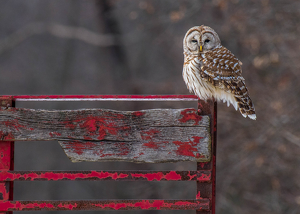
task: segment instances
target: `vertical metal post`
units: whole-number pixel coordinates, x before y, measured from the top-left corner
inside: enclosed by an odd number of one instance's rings
[[[12,141],[2,141],[6,139],[0,139],[0,169],[3,170],[13,170],[14,168],[14,142]],[[13,182],[0,182],[0,200],[3,201],[13,200]],[[12,97],[6,97],[0,97],[0,106],[3,107],[14,107],[15,105],[14,101],[13,101]],[[12,214],[12,212],[1,212],[0,214]]]
[[[217,104],[215,101],[211,100],[205,102],[202,100],[198,100],[198,113],[201,115],[210,115],[211,121],[211,142],[212,142],[211,146],[212,158],[210,162],[206,162],[204,163],[198,162],[197,165],[197,170],[211,170],[212,174],[212,176],[211,183],[203,183],[197,182],[197,193],[196,197],[197,199],[206,198],[210,198],[211,202],[211,211],[196,211],[196,214],[215,214],[215,207],[216,173],[216,149],[217,143],[216,139],[217,135]]]

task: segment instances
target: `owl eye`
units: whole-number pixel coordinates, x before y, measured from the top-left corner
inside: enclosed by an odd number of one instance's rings
[[[192,41],[192,43],[197,43],[197,40],[194,39],[190,41]]]
[[[203,42],[206,43],[207,43],[211,40],[207,39]]]

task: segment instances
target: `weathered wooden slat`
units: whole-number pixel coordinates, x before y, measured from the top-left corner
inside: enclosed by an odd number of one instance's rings
[[[0,136],[2,140],[10,141],[49,140],[58,140],[65,152],[72,161],[99,161],[118,160],[144,162],[195,161],[202,162],[206,162],[210,160],[210,141],[209,116],[199,116],[195,109],[156,109],[137,111],[118,111],[102,109],[60,110],[40,110],[16,108],[2,108],[0,111]]]
[[[185,200],[155,200],[96,200],[66,201],[5,201],[0,202],[0,212],[9,211],[29,211],[46,210],[50,211],[67,210],[131,210],[196,210],[210,210],[210,203],[209,199]]]
[[[0,113],[0,137],[4,140],[8,141],[13,140],[19,141],[38,140],[64,140],[68,139],[79,140],[125,140],[127,141],[146,138],[155,137],[155,129],[158,127],[170,128],[169,131],[173,132],[172,127],[202,127],[206,130],[209,126],[209,116],[199,116],[195,109],[156,109],[137,111],[119,111],[103,109],[64,110],[42,110],[18,108],[1,108]],[[172,134],[176,134],[174,131]]]
[[[207,170],[195,171],[147,171],[143,170],[127,171],[96,171],[91,171],[0,171],[0,181],[49,181],[72,180],[90,180],[94,181],[99,180],[131,181],[138,181],[136,180],[145,181],[192,181],[207,182],[211,181],[211,171]]]
[[[210,160],[209,145],[204,142],[199,138],[193,135],[194,139],[185,141],[185,142],[180,141],[148,142],[150,141],[124,142],[112,142],[108,141],[94,142],[79,141],[73,142],[66,142],[58,141],[66,154],[72,162],[89,161],[131,161],[136,162],[157,163],[166,162],[189,161],[206,162]]]

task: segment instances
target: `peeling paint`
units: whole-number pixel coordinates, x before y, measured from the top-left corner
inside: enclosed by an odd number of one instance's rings
[[[184,116],[180,119],[179,120],[180,122],[185,123],[191,120],[194,121],[194,125],[198,125],[201,120],[202,120],[202,116],[198,115],[196,110],[194,109],[186,109],[180,113]]]
[[[173,145],[174,144],[178,146],[176,152],[179,155],[189,156],[196,157],[194,153],[198,151],[197,145],[200,143],[200,139],[202,139],[202,137],[197,136],[193,136],[193,141],[184,142],[178,141],[173,141]]]
[[[201,199],[197,200],[112,200],[90,201],[27,201],[0,201],[0,212],[11,211],[23,211],[46,210],[52,211],[57,210],[171,210],[169,209],[178,210],[209,210],[210,204],[209,199]]]
[[[176,101],[183,100],[192,101],[196,101],[198,100],[197,96],[193,95],[36,95],[38,96],[32,95],[16,95],[14,96],[1,96],[3,100],[4,99],[13,99],[18,101],[21,100],[63,100],[74,100],[72,101],[79,100],[77,101],[86,100],[97,100],[95,99],[104,100],[126,100],[130,99],[140,101],[147,100],[172,100]]]
[[[0,182],[3,181],[48,181],[71,180],[117,180],[132,181],[136,180],[159,181],[189,181],[196,180],[202,182],[207,182],[211,180],[211,172],[207,170],[197,171],[133,171],[10,171],[4,170],[0,172]]]
[[[90,116],[80,115],[75,119],[71,121],[64,121],[62,122],[66,128],[73,130],[78,126],[82,129],[86,130],[86,134],[84,137],[89,139],[93,139],[88,136],[95,136],[99,140],[104,140],[107,134],[108,133],[116,136],[119,131],[123,131],[130,130],[130,126],[123,126],[119,127],[119,125],[116,120],[117,119],[123,119],[124,115],[116,113],[112,114],[113,113],[105,113],[107,114],[100,117],[94,116]]]
[[[131,114],[136,117],[140,117],[144,115],[145,113],[146,112],[136,111]]]

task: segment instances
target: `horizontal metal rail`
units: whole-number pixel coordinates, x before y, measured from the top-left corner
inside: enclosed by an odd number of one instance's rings
[[[51,200],[41,201],[0,201],[0,212],[11,211],[25,211],[46,210],[50,211],[65,210],[196,210],[210,210],[210,199],[198,199],[196,200],[91,200],[69,201],[55,201]]]
[[[105,180],[128,181],[134,181],[138,180],[143,181],[188,181],[211,182],[211,171],[207,170],[195,171],[147,171],[141,170],[129,171],[125,171],[0,171],[0,181],[49,181],[72,180]]]
[[[4,98],[8,98],[12,99],[16,101],[196,101],[198,100],[197,96],[193,95],[20,95],[12,96],[9,95],[5,96],[1,96]]]

